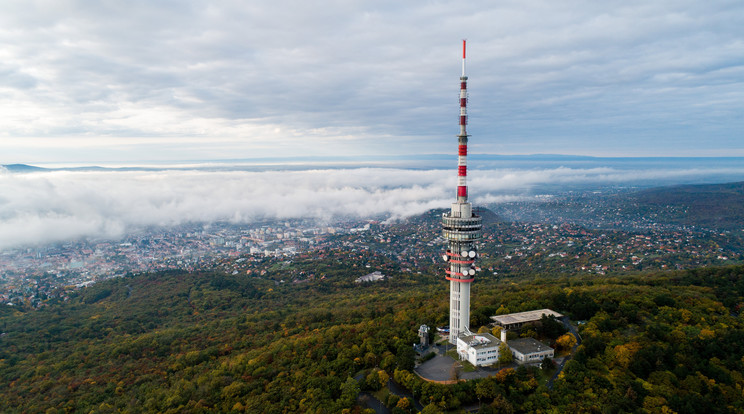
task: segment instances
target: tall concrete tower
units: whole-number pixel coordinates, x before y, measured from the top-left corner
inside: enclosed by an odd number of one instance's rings
[[[468,135],[466,130],[467,120],[467,77],[465,73],[466,43],[463,39],[462,73],[460,80],[460,115],[459,120],[460,132],[458,136],[458,180],[456,200],[451,206],[451,212],[443,214],[442,220],[443,236],[448,240],[448,248],[443,257],[449,266],[446,272],[446,279],[450,281],[450,332],[449,339],[451,343],[456,344],[458,335],[469,332],[470,304],[470,284],[475,280],[475,260],[477,256],[476,242],[481,238],[482,218],[473,213],[472,205],[468,200],[468,193],[466,180],[467,174],[467,151]]]

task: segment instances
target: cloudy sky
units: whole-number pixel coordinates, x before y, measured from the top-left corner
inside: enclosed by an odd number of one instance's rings
[[[744,3],[738,0],[566,1],[282,1],[141,1],[9,0],[0,2],[0,164],[101,163],[298,156],[451,153],[457,131],[457,101],[461,38],[468,38],[471,152],[506,154],[558,153],[609,156],[679,155],[744,155]]]

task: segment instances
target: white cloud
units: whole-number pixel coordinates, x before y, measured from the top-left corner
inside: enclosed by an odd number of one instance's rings
[[[422,213],[433,208],[447,208],[453,200],[456,178],[451,170],[414,170],[371,168],[325,169],[299,171],[178,171],[58,171],[28,173],[11,173],[6,170],[0,171],[0,248],[89,237],[117,238],[127,233],[149,226],[170,226],[190,222],[230,221],[236,223],[249,223],[261,219],[312,218],[330,220],[346,217],[356,218],[383,217],[395,219]],[[470,177],[470,192],[476,205],[531,199],[534,186],[597,183],[625,183],[646,180],[672,179],[681,181],[711,173],[736,173],[744,176],[744,168],[718,171],[709,169],[626,171],[609,168],[578,169],[556,168],[535,170],[475,170]]]

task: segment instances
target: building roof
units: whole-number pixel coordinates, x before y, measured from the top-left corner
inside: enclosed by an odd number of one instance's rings
[[[523,338],[512,340],[507,342],[507,345],[512,349],[524,355],[553,350],[552,348],[540,342],[533,338],[527,337],[529,338]]]
[[[549,316],[553,316],[557,318],[562,318],[563,315],[549,309],[541,309],[537,310],[493,316],[490,318],[500,325],[510,325],[512,324],[539,321],[543,315]]]
[[[471,348],[486,348],[495,346],[499,346],[501,343],[500,339],[497,338],[492,335],[487,333],[480,334],[462,335],[457,340],[462,340]]]

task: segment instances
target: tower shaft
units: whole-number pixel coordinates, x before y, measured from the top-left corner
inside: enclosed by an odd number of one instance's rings
[[[464,332],[469,332],[470,285],[474,280],[477,251],[476,242],[481,239],[482,218],[473,213],[472,205],[468,200],[467,175],[467,146],[468,142],[467,125],[467,77],[465,73],[465,56],[466,44],[463,39],[463,53],[462,74],[460,78],[460,115],[459,120],[460,132],[457,136],[458,140],[458,179],[456,197],[456,201],[452,203],[450,212],[443,214],[442,220],[443,236],[447,239],[448,249],[443,257],[449,266],[446,272],[446,279],[450,281],[450,342],[456,345],[457,337]]]

